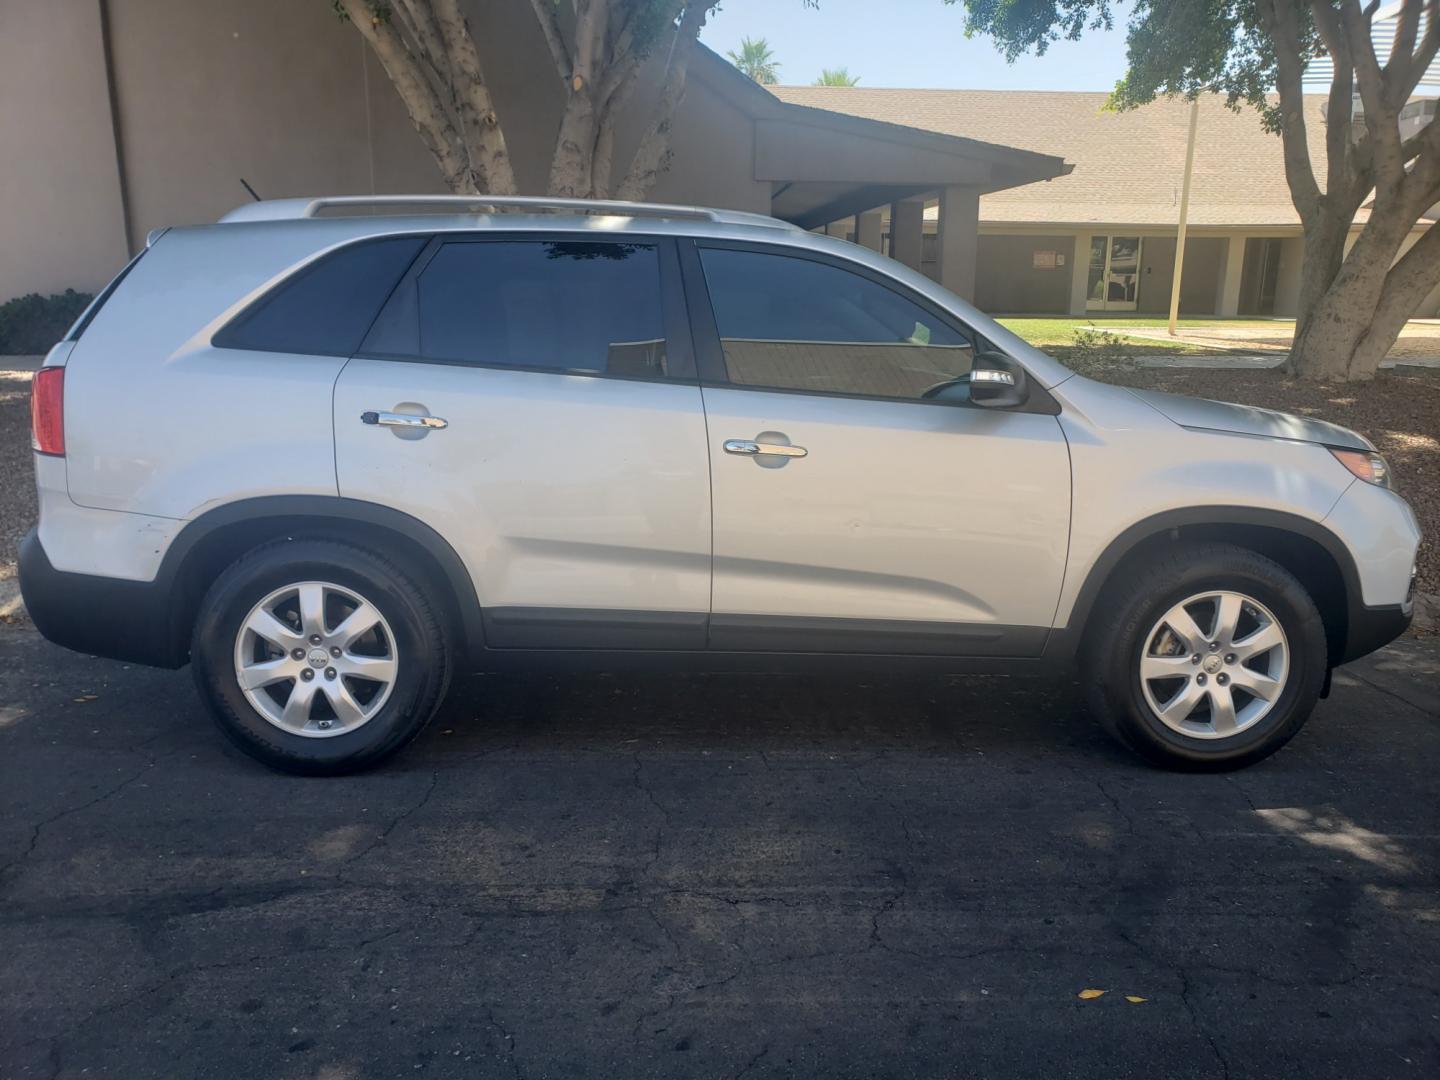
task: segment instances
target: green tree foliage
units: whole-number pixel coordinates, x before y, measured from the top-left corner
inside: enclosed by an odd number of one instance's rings
[[[1134,0],[1127,28],[1127,72],[1110,97],[1113,108],[1137,108],[1162,96],[1219,93],[1232,107],[1253,106],[1262,124],[1282,139],[1286,179],[1307,237],[1291,366],[1302,375],[1339,379],[1370,378],[1419,304],[1440,282],[1440,228],[1429,226],[1408,250],[1404,244],[1429,220],[1425,215],[1440,199],[1440,123],[1404,137],[1399,114],[1440,48],[1440,0],[1403,0],[1390,41],[1377,53],[1371,36],[1379,1],[1341,0]],[[1080,39],[1087,31],[1114,26],[1117,5],[1111,0],[945,0],[964,7],[967,33],[990,35],[1009,60],[1029,52],[1043,54],[1055,41]],[[1310,160],[1303,88],[1306,66],[1322,56],[1334,65],[1326,109],[1324,161]],[[1369,200],[1371,210],[1347,251],[1357,210]],[[1357,117],[1351,104],[1357,96],[1364,107]]]
[[[824,86],[853,87],[858,84],[860,80],[859,76],[852,76],[845,67],[832,69],[828,68],[822,69],[820,77],[816,79],[813,85]]]
[[[730,50],[726,55],[739,70],[754,81],[763,85],[775,85],[778,81],[778,74],[780,66],[766,39],[744,37],[738,51]]]

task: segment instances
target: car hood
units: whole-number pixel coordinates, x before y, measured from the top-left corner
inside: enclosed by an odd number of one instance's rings
[[[1375,450],[1373,444],[1356,432],[1328,422],[1255,407],[1196,398],[1154,391],[1131,389],[1131,393],[1177,424],[1190,429],[1231,433],[1249,436],[1278,438],[1360,450]]]

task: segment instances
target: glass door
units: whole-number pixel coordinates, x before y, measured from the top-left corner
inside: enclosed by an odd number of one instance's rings
[[[1135,311],[1137,306],[1141,243],[1141,238],[1134,236],[1092,236],[1091,241],[1087,288],[1087,310]]]

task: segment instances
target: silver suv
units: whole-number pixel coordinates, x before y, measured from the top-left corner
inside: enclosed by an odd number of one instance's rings
[[[261,201],[211,226],[164,229],[96,301],[34,379],[33,413],[40,523],[21,549],[22,592],[36,626],[51,640],[85,652],[174,668],[187,662],[223,731],[248,753],[284,770],[331,774],[373,765],[411,740],[436,710],[453,673],[539,663],[613,665],[634,657],[698,668],[884,665],[1011,673],[1079,670],[1098,718],[1148,760],[1179,768],[1232,768],[1267,756],[1298,732],[1335,667],[1389,642],[1408,625],[1418,527],[1370,441],[1340,426],[1262,410],[1121,388],[1081,378],[922,275],[867,250],[756,215],[650,204],[436,198]]]

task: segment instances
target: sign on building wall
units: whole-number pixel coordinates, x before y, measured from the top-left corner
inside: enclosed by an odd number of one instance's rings
[[[1053,270],[1065,266],[1065,257],[1062,253],[1052,250],[1035,250],[1032,254],[1032,268],[1042,270]]]

